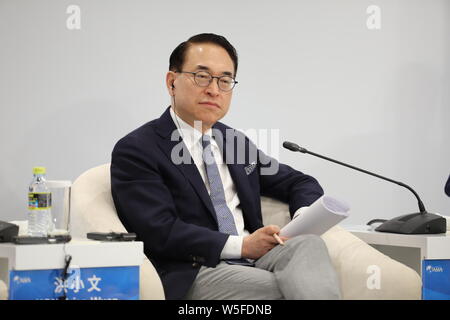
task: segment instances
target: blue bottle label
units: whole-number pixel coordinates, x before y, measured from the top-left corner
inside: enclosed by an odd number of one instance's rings
[[[51,207],[51,194],[50,192],[44,193],[39,192],[35,192],[33,193],[28,193],[28,206],[29,210],[41,210],[50,209]]]

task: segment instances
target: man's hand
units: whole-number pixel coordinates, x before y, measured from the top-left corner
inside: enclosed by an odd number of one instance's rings
[[[241,254],[242,258],[257,259],[261,257],[278,244],[277,240],[273,236],[274,233],[278,234],[280,232],[280,228],[275,225],[268,225],[257,230],[243,239],[242,250]],[[284,241],[288,240],[288,238],[284,237],[279,237]]]

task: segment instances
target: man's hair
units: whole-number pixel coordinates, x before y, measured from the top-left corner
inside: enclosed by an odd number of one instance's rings
[[[236,76],[238,65],[238,59],[236,50],[226,38],[222,36],[210,33],[204,33],[195,35],[180,44],[175,48],[170,57],[169,62],[169,71],[181,71],[185,59],[186,51],[192,44],[206,43],[210,43],[215,44],[221,47],[226,50],[232,60],[234,64],[234,76]]]

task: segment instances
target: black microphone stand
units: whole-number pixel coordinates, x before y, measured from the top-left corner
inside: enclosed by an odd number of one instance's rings
[[[310,151],[291,142],[285,141],[282,146],[290,150],[309,154],[350,168],[376,177],[396,184],[406,188],[412,192],[418,201],[419,213],[406,214],[386,221],[375,229],[377,231],[404,234],[433,234],[446,233],[446,219],[441,216],[427,212],[423,203],[417,193],[409,186],[401,182],[393,180],[371,172],[324,156]],[[379,221],[378,219],[371,221]]]

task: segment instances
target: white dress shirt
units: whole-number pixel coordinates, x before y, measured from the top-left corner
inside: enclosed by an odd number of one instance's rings
[[[224,162],[219,148],[215,140],[211,138],[211,148],[217,165],[224,190],[226,203],[233,216],[238,235],[230,235],[220,255],[221,259],[236,259],[241,258],[242,245],[244,236],[250,235],[248,231],[244,229],[244,223],[242,210],[238,207],[240,202],[235,186],[227,166]],[[199,172],[207,190],[210,194],[210,188],[205,167],[202,156],[203,149],[201,141],[202,133],[185,122],[178,116],[176,116],[172,108],[170,108],[170,114],[175,124],[181,133],[181,136]],[[208,129],[204,134],[211,136],[212,129]]]

